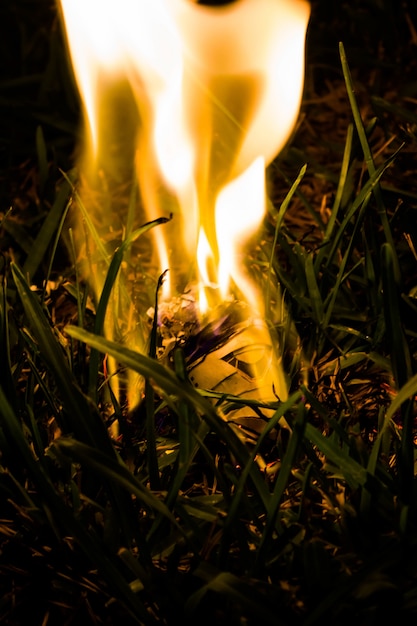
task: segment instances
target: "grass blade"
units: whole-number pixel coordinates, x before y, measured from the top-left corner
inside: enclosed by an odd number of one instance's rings
[[[3,428],[13,442],[30,477],[36,486],[40,497],[47,510],[47,517],[52,516],[55,528],[62,528],[62,535],[67,534],[75,540],[94,567],[98,567],[110,588],[124,604],[131,615],[139,623],[150,624],[157,623],[151,617],[141,601],[132,591],[121,573],[115,565],[112,558],[108,555],[94,535],[86,530],[62,501],[49,478],[40,464],[34,458],[30,447],[24,436],[19,422],[8,402],[1,387],[0,390],[0,420]]]
[[[344,47],[341,41],[339,47],[340,57],[349,100],[355,124],[367,167],[370,177],[374,177],[376,172],[376,168],[363,123],[355,95],[355,91],[351,74],[348,64]],[[394,241],[388,219],[385,205],[383,199],[379,179],[373,189],[377,205],[379,214],[385,235],[386,240],[395,250]],[[395,261],[396,272],[398,272],[398,259],[395,255]]]
[[[96,313],[94,330],[97,335],[102,335],[104,330],[104,325],[106,316],[112,291],[113,291],[126,250],[141,236],[157,225],[168,222],[168,218],[159,218],[144,225],[131,233],[129,237],[124,240],[114,254],[111,261],[107,272],[105,281],[99,301]],[[96,399],[99,362],[99,353],[93,350],[90,356],[89,377],[89,396]]]
[[[307,169],[306,163],[301,169],[296,179],[292,185],[280,207],[278,214],[276,218],[275,233],[270,256],[268,269],[268,273],[266,281],[265,310],[267,313],[270,309],[271,289],[271,282],[273,266],[273,260],[275,255],[275,251],[278,239],[278,235],[286,212],[294,195],[296,192],[304,176]]]
[[[23,274],[31,280],[38,269],[51,243],[58,228],[60,222],[68,210],[70,203],[69,197],[71,190],[71,184],[67,179],[62,185],[51,208],[46,217],[38,234],[32,244],[23,268]]]
[[[245,466],[249,458],[249,452],[230,426],[220,418],[212,404],[200,393],[187,382],[181,381],[176,374],[159,363],[140,353],[134,351],[102,337],[98,337],[78,327],[70,326],[65,331],[74,338],[85,342],[97,350],[111,355],[119,362],[153,382],[161,393],[186,402],[195,410],[197,410],[210,427],[228,446],[230,451],[241,465]],[[252,465],[250,475],[258,494],[265,494],[264,480],[256,465]],[[264,505],[267,506],[267,499],[264,498]]]
[[[13,263],[12,268],[13,277],[29,323],[39,347],[40,356],[47,365],[50,371],[55,377],[63,405],[64,423],[60,424],[64,432],[69,433],[74,432],[81,441],[87,442],[91,445],[95,444],[113,454],[113,450],[104,424],[93,406],[82,393],[68,365],[64,352],[53,331],[37,297],[30,289],[20,269]]]
[[[292,426],[292,433],[285,454],[283,458],[267,513],[267,517],[257,556],[258,564],[260,565],[265,562],[265,552],[269,547],[269,542],[274,529],[277,525],[280,529],[280,523],[277,524],[277,518],[281,501],[290,476],[295,464],[296,458],[304,436],[308,411],[303,403],[300,403],[297,408],[297,414]]]
[[[129,493],[133,494],[142,502],[144,506],[166,517],[171,523],[176,524],[175,519],[165,504],[156,497],[147,487],[143,486],[141,482],[137,480],[123,463],[120,458],[116,460],[109,459],[108,455],[93,447],[70,438],[60,438],[55,441],[53,445],[57,448],[59,452],[82,464],[99,475],[119,485]]]

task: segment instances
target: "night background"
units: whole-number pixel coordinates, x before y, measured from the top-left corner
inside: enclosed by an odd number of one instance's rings
[[[0,622],[6,625],[114,624],[205,624],[307,626],[320,623],[370,625],[392,620],[401,625],[414,624],[417,617],[417,496],[415,470],[417,367],[417,10],[415,0],[314,0],[307,36],[305,87],[299,119],[291,141],[268,168],[268,194],[271,202],[254,266],[260,277],[265,270],[262,254],[271,259],[269,271],[285,295],[286,322],[275,321],[291,395],[282,411],[291,427],[291,434],[276,422],[270,437],[261,438],[256,456],[222,423],[218,426],[210,392],[201,400],[179,365],[167,374],[151,355],[142,362],[86,334],[97,329],[97,307],[88,305],[86,287],[79,284],[61,215],[75,190],[62,173],[73,172],[81,130],[80,105],[65,46],[57,6],[53,0],[1,0],[0,11]],[[106,369],[100,356],[96,394],[91,398],[91,360],[108,349],[147,379],[146,399],[132,415],[113,398],[110,410],[101,394]],[[308,167],[291,198],[278,232],[279,210],[304,164]],[[348,87],[338,44],[342,41],[354,87]],[[115,441],[107,428],[118,419],[122,435]],[[67,323],[85,327],[69,339],[65,329]],[[160,450],[173,448],[172,461],[167,461]]]

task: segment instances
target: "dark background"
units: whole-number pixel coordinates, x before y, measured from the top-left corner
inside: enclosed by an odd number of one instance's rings
[[[0,10],[0,212],[4,212],[21,189],[29,166],[36,163],[36,128],[41,125],[48,148],[48,157],[53,165],[65,170],[71,167],[79,123],[79,103],[66,56],[56,2],[52,0],[2,0]],[[413,29],[417,23],[416,0],[351,0],[347,1],[313,0],[312,15],[308,33],[305,101],[320,95],[329,88],[329,84],[342,78],[337,42],[343,41],[355,79],[372,95],[383,97],[388,93],[411,100],[417,96],[417,36]],[[415,107],[412,103],[409,108],[412,115]]]

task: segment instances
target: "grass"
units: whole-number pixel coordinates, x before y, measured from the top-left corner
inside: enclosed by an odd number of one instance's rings
[[[32,624],[193,623],[297,625],[375,623],[392,618],[403,624],[414,623],[417,612],[417,505],[415,458],[417,372],[415,215],[417,192],[412,180],[415,122],[408,107],[414,85],[404,77],[402,106],[362,85],[368,75],[369,56],[360,65],[347,31],[345,46],[336,47],[338,75],[331,87],[321,78],[330,70],[316,62],[315,90],[308,73],[304,112],[307,117],[286,153],[270,167],[271,201],[254,267],[265,284],[270,322],[276,329],[290,386],[288,401],[269,405],[275,412],[255,445],[250,447],[218,416],[217,405],[227,407],[240,400],[197,389],[188,382],[183,353],[178,349],[172,369],[155,359],[155,344],[146,356],[101,336],[111,292],[117,287],[120,266],[133,241],[157,223],[133,231],[108,260],[107,281],[95,308],[71,258],[71,236],[65,219],[74,199],[75,171],[62,176],[50,156],[55,137],[48,122],[34,134],[35,160],[25,167],[32,184],[23,187],[11,213],[4,212],[2,223],[2,275],[0,299],[0,499],[0,617],[5,624],[26,624],[29,606]],[[146,379],[144,400],[132,414],[110,394],[103,354]],[[382,62],[372,67],[374,81],[390,74]],[[317,3],[317,16],[332,15],[328,2]],[[373,2],[373,9],[390,16],[390,3]],[[310,126],[335,128],[323,138]],[[318,49],[312,32],[310,46],[313,59]],[[342,132],[336,128],[341,115],[347,121]],[[155,288],[143,297],[154,304]],[[352,28],[361,30],[360,12]],[[371,33],[378,39],[377,23],[372,23]],[[118,437],[111,427],[118,420]],[[340,19],[346,7],[332,19]]]

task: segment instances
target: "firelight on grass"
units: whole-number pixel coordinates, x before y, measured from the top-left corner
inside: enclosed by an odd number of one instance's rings
[[[152,230],[159,271],[171,270],[163,287],[163,298],[168,301],[190,283],[197,287],[200,315],[235,298],[250,305],[254,316],[264,316],[262,295],[246,273],[242,259],[245,241],[258,230],[265,208],[265,167],[288,141],[298,115],[303,86],[305,35],[310,12],[309,3],[303,0],[242,0],[214,7],[183,0],[60,0],[70,53],[85,112],[85,145],[80,167],[90,184],[106,177],[106,169],[122,169],[113,153],[133,162],[124,168],[138,182],[143,206],[142,215],[137,218],[142,223],[172,213],[173,220]],[[98,221],[112,229],[114,215],[99,215]],[[103,286],[98,276],[90,278],[99,294]],[[121,129],[118,135],[112,125]]]

